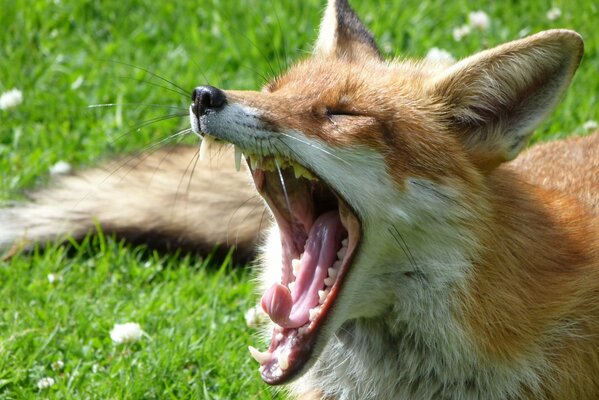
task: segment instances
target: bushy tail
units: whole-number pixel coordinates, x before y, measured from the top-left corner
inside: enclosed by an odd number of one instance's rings
[[[250,255],[262,229],[268,224],[265,208],[252,186],[248,174],[235,171],[233,157],[225,149],[206,160],[196,161],[197,147],[173,147],[163,149],[150,155],[141,155],[109,162],[99,167],[86,170],[74,175],[61,177],[46,188],[32,193],[28,202],[0,209],[0,250],[10,253],[40,243],[64,239],[69,235],[80,239],[99,225],[105,233],[114,233],[135,242],[144,242],[156,247],[181,248],[196,251],[210,250],[216,246],[236,246],[240,255]]]

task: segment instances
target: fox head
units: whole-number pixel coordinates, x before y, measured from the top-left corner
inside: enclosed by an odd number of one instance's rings
[[[203,137],[203,146],[215,140],[235,145],[237,164],[243,156],[248,165],[257,189],[271,210],[277,226],[268,241],[263,280],[261,305],[274,323],[269,350],[262,352],[250,349],[259,362],[262,378],[270,384],[282,384],[305,372],[320,355],[331,337],[351,320],[392,316],[397,320],[419,309],[423,284],[440,292],[467,279],[478,245],[477,229],[490,207],[485,200],[486,180],[503,162],[513,159],[525,146],[533,130],[552,111],[573,76],[582,55],[582,40],[577,33],[565,30],[550,30],[482,52],[451,65],[426,62],[384,60],[373,38],[345,0],[329,0],[313,54],[265,86],[262,91],[228,91],[204,85],[193,90],[190,114],[193,130]]]

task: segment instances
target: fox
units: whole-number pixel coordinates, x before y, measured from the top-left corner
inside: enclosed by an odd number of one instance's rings
[[[147,240],[157,246],[207,251],[216,245],[236,247],[240,255],[258,258],[258,303],[268,322],[263,326],[266,350],[249,347],[262,379],[269,385],[283,385],[293,399],[599,399],[599,133],[526,147],[534,130],[553,110],[575,74],[583,54],[583,40],[574,30],[548,30],[489,49],[453,63],[384,59],[373,37],[346,0],[328,0],[313,52],[259,91],[236,91],[202,84],[191,91],[190,128],[201,138],[199,166],[182,207],[170,207],[178,194],[177,185],[197,147],[173,147],[132,159],[128,173],[119,173],[119,159],[57,180],[51,186],[31,193],[30,201],[0,210],[0,247],[10,256],[37,243],[88,234],[96,225],[134,241]],[[225,156],[215,161],[210,155],[216,145]]]

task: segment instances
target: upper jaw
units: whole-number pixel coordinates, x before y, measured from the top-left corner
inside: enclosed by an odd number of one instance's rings
[[[279,227],[283,257],[280,261],[280,277],[262,296],[262,307],[275,323],[268,351],[262,352],[249,348],[252,354],[260,364],[260,369],[263,380],[270,384],[280,384],[288,382],[304,372],[313,362],[333,331],[332,320],[338,320],[335,301],[358,250],[362,235],[362,224],[349,202],[339,195],[334,185],[317,176],[303,161],[292,158],[293,152],[288,145],[273,145],[274,140],[280,139],[275,132],[260,122],[255,109],[230,103],[217,112],[196,117],[190,109],[192,130],[203,138],[202,149],[215,138],[234,144],[236,151],[235,163],[238,169],[244,153],[257,189],[269,206]]]

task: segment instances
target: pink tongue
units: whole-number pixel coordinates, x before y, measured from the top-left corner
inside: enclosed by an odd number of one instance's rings
[[[262,309],[270,316],[272,321],[283,327],[290,328],[296,328],[304,325],[309,322],[309,310],[317,306],[319,301],[318,290],[324,289],[324,280],[327,276],[328,269],[336,260],[336,254],[345,231],[340,221],[338,212],[332,211],[319,216],[315,221],[310,231],[301,260],[301,269],[295,281],[295,286],[292,294],[286,286],[278,283],[273,285],[263,296],[261,300]]]

